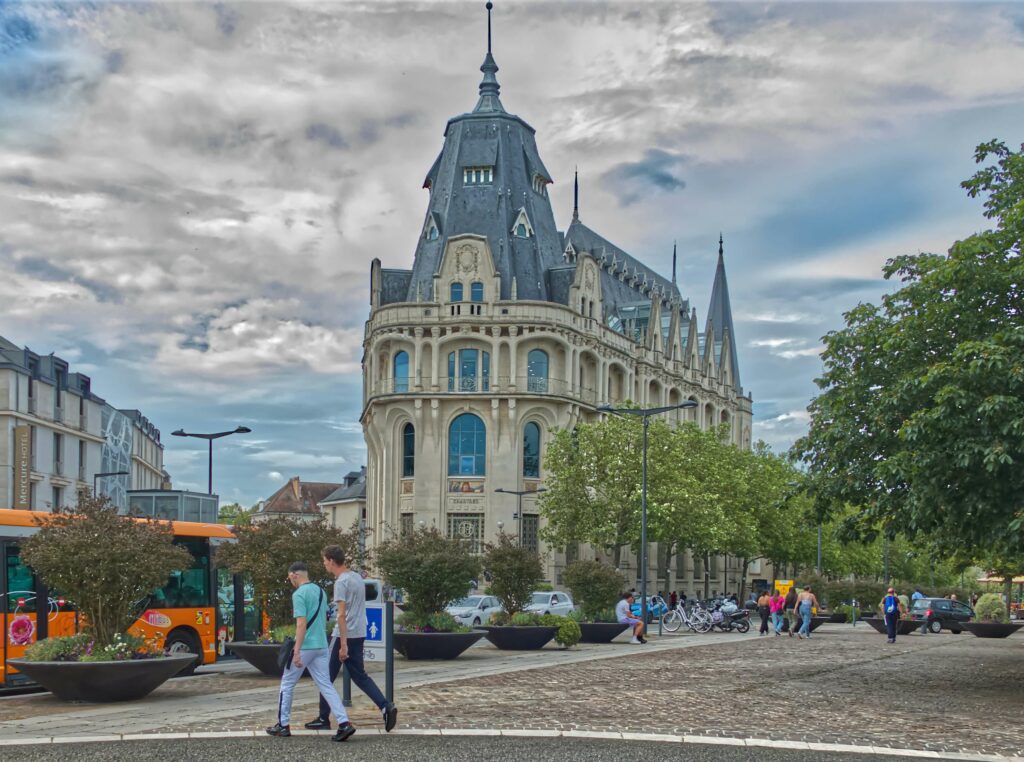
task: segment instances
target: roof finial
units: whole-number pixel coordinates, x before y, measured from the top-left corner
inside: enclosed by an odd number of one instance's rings
[[[473,113],[488,112],[505,112],[499,98],[500,87],[494,74],[499,70],[492,55],[491,18],[492,2],[487,2],[486,7],[488,15],[488,38],[487,52],[480,70],[485,74],[479,86],[480,97]]]
[[[720,231],[719,248],[719,256],[722,257],[724,252],[723,251],[723,237],[721,232]]]
[[[579,221],[579,212],[578,208],[579,202],[578,166],[574,168],[574,198],[573,221]]]
[[[676,285],[676,273],[677,253],[676,242],[674,239],[673,246],[672,269],[672,281],[673,285]]]

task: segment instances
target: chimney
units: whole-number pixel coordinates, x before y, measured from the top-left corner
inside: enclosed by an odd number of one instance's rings
[[[290,478],[290,485],[294,496],[297,501],[300,497],[300,493],[301,491],[300,480],[298,476]]]

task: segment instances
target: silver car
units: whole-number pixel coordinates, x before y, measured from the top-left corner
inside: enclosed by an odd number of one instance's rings
[[[453,603],[446,608],[447,613],[453,616],[459,623],[469,626],[488,624],[494,615],[503,611],[499,601],[494,596],[472,595]]]
[[[567,592],[533,592],[530,603],[526,606],[525,611],[540,614],[554,614],[562,616],[568,615],[574,608],[573,601]]]

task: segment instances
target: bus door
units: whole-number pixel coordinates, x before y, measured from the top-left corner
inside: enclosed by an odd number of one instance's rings
[[[7,666],[7,659],[23,656],[26,647],[47,635],[47,617],[48,605],[38,606],[39,601],[46,601],[45,592],[41,590],[33,574],[21,561],[19,546],[10,540],[0,541],[0,601],[3,618],[3,648],[2,683],[7,686],[30,682]]]

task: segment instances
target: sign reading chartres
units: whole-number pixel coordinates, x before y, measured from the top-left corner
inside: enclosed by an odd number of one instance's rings
[[[13,508],[26,510],[30,508],[31,482],[31,426],[21,426],[14,429],[14,491]]]

